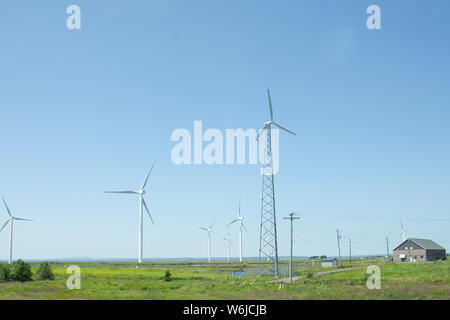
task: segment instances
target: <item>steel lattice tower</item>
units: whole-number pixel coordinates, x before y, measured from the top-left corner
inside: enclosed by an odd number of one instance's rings
[[[262,268],[262,259],[272,261],[272,263],[269,268],[269,272],[278,277],[278,261],[277,238],[276,216],[275,205],[275,198],[272,153],[271,134],[271,129],[270,125],[267,129],[267,136],[265,150],[265,159],[263,167],[262,197],[261,210],[260,240],[259,263],[259,272],[261,276],[264,272]]]
[[[265,151],[264,153],[265,157],[262,169],[263,180],[262,187],[261,221],[260,232],[259,268],[259,275],[266,273],[263,267],[263,259],[271,262],[268,272],[278,277],[279,273],[278,262],[277,233],[276,216],[274,179],[272,145],[272,125],[273,125],[289,133],[296,135],[296,133],[285,128],[273,121],[273,112],[271,99],[269,90],[267,90],[270,113],[270,121],[265,122],[263,130],[258,134],[258,139],[264,130],[266,133],[266,144],[264,147]]]

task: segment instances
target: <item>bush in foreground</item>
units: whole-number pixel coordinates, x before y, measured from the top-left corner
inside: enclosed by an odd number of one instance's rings
[[[0,264],[0,281],[8,281],[10,278],[10,270],[8,265]]]
[[[54,276],[53,272],[49,263],[45,261],[39,265],[37,272],[36,270],[36,274],[35,278],[38,280],[54,280]]]
[[[19,260],[12,263],[10,271],[10,279],[14,281],[18,281],[23,282],[32,280],[32,273],[31,266],[23,261],[19,259]]]
[[[167,270],[165,274],[164,279],[166,281],[170,281],[172,280],[172,276],[169,270]]]

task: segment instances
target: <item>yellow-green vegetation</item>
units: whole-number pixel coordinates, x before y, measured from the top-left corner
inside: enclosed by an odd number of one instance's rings
[[[232,280],[231,271],[240,269],[255,268],[256,264],[251,262],[243,265],[222,263],[146,263],[136,268],[136,264],[124,263],[77,263],[81,269],[81,290],[67,290],[66,281],[69,276],[66,272],[67,264],[57,263],[51,264],[55,279],[42,281],[36,280],[29,282],[0,282],[0,299],[446,299],[450,299],[449,261],[408,264],[385,263],[380,259],[377,264],[381,270],[381,290],[369,290],[366,286],[367,279],[370,275],[366,273],[367,263],[356,263],[350,266],[344,263],[344,267],[351,267],[360,269],[324,275],[313,275],[317,272],[333,270],[329,268],[321,268],[317,263],[313,266],[311,262],[306,263],[299,261],[295,262],[299,269],[295,276],[304,276],[290,285],[275,283],[268,278],[249,277]],[[170,270],[170,281],[167,281],[167,270]],[[33,268],[33,273],[37,271],[38,263]]]

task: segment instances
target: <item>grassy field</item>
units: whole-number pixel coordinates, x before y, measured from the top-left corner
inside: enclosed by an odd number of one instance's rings
[[[450,299],[450,265],[448,261],[408,264],[386,264],[381,261],[377,264],[381,270],[381,290],[367,290],[366,283],[369,274],[365,273],[368,263],[360,263],[343,267],[355,267],[360,269],[318,276],[313,273],[332,269],[321,268],[317,263],[313,266],[311,262],[296,261],[299,271],[295,273],[304,277],[293,283],[282,285],[271,282],[269,278],[248,277],[231,280],[231,270],[253,269],[257,266],[251,262],[241,265],[221,263],[204,264],[200,263],[147,263],[136,269],[136,265],[128,263],[74,263],[81,267],[81,290],[67,290],[66,285],[67,277],[66,268],[69,264],[52,264],[55,277],[54,281],[10,282],[0,283],[0,299],[446,299]],[[169,269],[172,275],[172,281],[164,281],[164,273]]]

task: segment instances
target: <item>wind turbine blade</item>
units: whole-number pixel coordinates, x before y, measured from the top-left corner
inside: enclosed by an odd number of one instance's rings
[[[29,219],[19,218],[13,217],[14,220],[31,221],[34,222],[34,220]]]
[[[5,200],[3,196],[2,197],[3,201],[6,208],[10,217],[12,217],[12,215],[8,206],[7,205]]]
[[[297,136],[297,133],[294,132],[284,127],[283,127],[280,125],[274,122],[273,123],[274,125],[287,132]]]
[[[152,171],[155,164],[155,162],[154,162],[144,182],[140,190],[144,190],[145,187],[147,183],[149,177]]]
[[[201,226],[197,227],[203,230],[207,231],[209,230],[203,227],[199,227]]]
[[[215,219],[214,221],[211,225],[209,229],[213,229],[212,228],[214,225],[216,221]]]
[[[154,226],[155,224],[151,215],[144,199],[142,197],[143,204],[153,224]]]
[[[267,88],[268,98],[270,110],[270,120],[273,121],[273,112],[271,99],[270,94],[270,90],[268,89]]]
[[[243,222],[242,225],[245,231],[248,232],[247,228],[245,226]]]
[[[236,222],[237,221],[239,220],[237,219],[234,220],[230,223],[225,226],[227,227]]]
[[[0,230],[0,232],[3,230],[10,221],[10,219],[8,219],[5,223]]]
[[[109,193],[124,194],[138,194],[138,192],[132,191],[104,191],[104,193]]]

